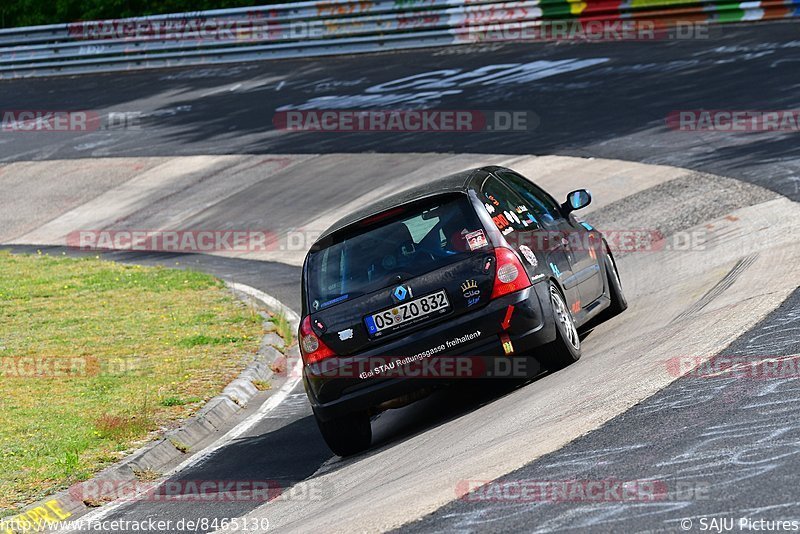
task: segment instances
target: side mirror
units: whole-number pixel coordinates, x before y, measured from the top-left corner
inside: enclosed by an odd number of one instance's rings
[[[567,196],[567,200],[561,207],[564,213],[567,214],[575,210],[581,209],[589,205],[592,199],[590,192],[584,189],[581,189],[570,192]]]

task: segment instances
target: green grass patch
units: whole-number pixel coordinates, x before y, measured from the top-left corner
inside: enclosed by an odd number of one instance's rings
[[[285,315],[281,313],[277,313],[270,318],[270,321],[276,326],[276,333],[282,337],[287,347],[292,344],[293,336],[292,328],[288,320]]]
[[[153,431],[174,426],[223,389],[253,358],[263,333],[259,314],[234,298],[217,278],[198,272],[117,264],[91,257],[78,259],[43,255],[14,255],[0,251],[0,518],[56,490],[87,478],[153,436]]]
[[[188,348],[205,345],[215,345],[235,343],[242,341],[241,339],[233,336],[226,335],[219,337],[215,337],[202,334],[197,334],[180,341],[180,345],[183,347]]]

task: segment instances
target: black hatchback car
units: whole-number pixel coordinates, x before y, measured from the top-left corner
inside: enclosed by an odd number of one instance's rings
[[[603,235],[590,225],[575,218],[572,212],[591,203],[588,190],[572,191],[562,205],[529,180],[507,168],[492,166],[457,173],[367,206],[337,222],[320,236],[305,258],[302,277],[302,318],[299,335],[305,388],[322,435],[335,454],[346,456],[369,448],[371,440],[371,415],[413,402],[441,384],[462,377],[530,376],[531,365],[518,366],[511,363],[532,361],[550,368],[561,368],[581,358],[579,329],[618,314],[627,307],[614,261]]]

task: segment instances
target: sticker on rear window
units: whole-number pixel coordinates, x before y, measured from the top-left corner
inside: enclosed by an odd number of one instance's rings
[[[468,244],[471,251],[487,246],[488,244],[484,231],[482,229],[466,234],[465,238]]]
[[[345,294],[338,297],[334,299],[324,302],[321,304],[319,304],[319,308],[323,308],[337,304],[346,300],[349,298],[349,294]],[[317,302],[316,300],[315,303]]]

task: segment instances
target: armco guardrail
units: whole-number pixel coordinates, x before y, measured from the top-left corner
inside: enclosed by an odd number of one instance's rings
[[[571,28],[548,34],[550,38],[575,36],[574,30],[598,21],[653,22],[662,30],[674,22],[691,23],[733,22],[795,17],[800,15],[800,0],[766,0],[754,2],[714,2],[707,0],[534,0],[507,2],[488,0],[330,0],[113,20],[95,21],[0,30],[0,78],[47,76],[174,66],[239,62],[254,60],[346,54],[462,44],[484,41],[524,40],[544,26],[570,23]]]

